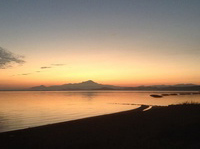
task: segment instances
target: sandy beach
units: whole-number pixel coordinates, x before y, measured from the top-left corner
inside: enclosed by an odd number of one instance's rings
[[[163,107],[152,107],[150,110],[144,111],[143,110],[149,107],[144,105],[137,109],[123,112],[100,116],[65,122],[43,126],[21,130],[2,133],[0,135],[0,148],[4,149],[11,148],[19,148],[36,149],[43,148],[47,149],[52,148],[122,148],[163,148],[169,149],[176,148],[181,148],[194,149],[200,147],[200,114],[200,104],[184,104],[182,105],[174,105]]]

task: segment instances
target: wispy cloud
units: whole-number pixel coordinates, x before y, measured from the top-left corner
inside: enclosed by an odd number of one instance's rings
[[[23,75],[30,75],[32,73],[23,73],[25,74],[20,74]]]
[[[32,74],[33,73],[21,73],[23,74],[12,75],[12,77],[17,76],[24,76]]]
[[[39,68],[42,69],[48,69],[53,68],[59,66],[63,66],[67,64],[55,63],[55,64],[51,64],[51,66],[43,66]],[[36,71],[29,73],[25,73],[14,75],[11,76],[22,76],[23,75],[24,76],[37,73],[43,72],[45,71],[36,70],[38,71]]]
[[[50,65],[57,66],[63,66],[67,64],[52,64]]]
[[[21,64],[25,63],[24,59],[23,61],[23,56],[17,55],[1,47],[0,48],[0,69],[5,69],[11,67],[12,67],[12,66],[14,63]]]
[[[47,69],[52,68],[58,66],[64,66],[66,64],[56,63],[55,64],[51,64],[51,66],[43,66],[39,68],[41,69]]]
[[[53,68],[48,66],[39,67],[42,69],[46,69]]]

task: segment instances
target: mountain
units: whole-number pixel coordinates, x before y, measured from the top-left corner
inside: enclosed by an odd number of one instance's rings
[[[111,85],[107,85],[99,84],[91,80],[89,80],[84,82],[78,83],[73,83],[72,85],[72,83],[60,85],[56,85],[47,87],[43,85],[30,88],[30,90],[38,90],[43,91],[48,90],[50,91],[55,90],[53,91],[62,90],[106,90],[110,89],[108,90],[117,89],[121,89],[122,87],[115,86]]]
[[[187,87],[198,86],[195,84],[190,84],[192,83],[188,84],[177,84],[173,86],[180,87]]]
[[[33,87],[32,86],[31,90],[45,90],[46,88],[46,86],[42,85],[39,86]]]
[[[167,85],[158,85],[146,86],[128,87],[122,87],[110,85],[105,85],[97,83],[91,80],[90,80],[79,83],[72,83],[60,85],[56,85],[47,87],[43,85],[38,86],[30,88],[30,89],[27,90],[40,91],[55,91],[72,90],[135,90],[152,91],[200,91],[200,85],[190,84],[185,84]]]
[[[125,87],[122,89],[127,90],[139,90],[154,91],[200,91],[200,85],[192,84],[178,84],[174,85],[160,85],[146,86],[130,87]]]

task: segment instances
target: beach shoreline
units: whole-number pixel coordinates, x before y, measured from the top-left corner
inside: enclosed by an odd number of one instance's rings
[[[150,108],[146,104],[136,109],[110,114],[99,116],[64,122],[20,130],[0,133],[0,147],[3,148],[37,148],[160,148],[158,147],[167,148],[194,148],[200,147],[200,138],[198,135],[200,131],[199,127],[200,123],[200,115],[199,117],[200,108],[200,104],[185,104],[181,105],[173,105],[164,107],[154,106],[150,109],[145,111],[144,110]]]

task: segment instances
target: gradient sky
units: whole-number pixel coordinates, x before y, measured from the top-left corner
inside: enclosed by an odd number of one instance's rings
[[[93,80],[99,83],[126,86],[165,84],[191,83],[200,84],[200,0],[0,0],[0,47],[4,48],[16,54],[25,56],[24,60],[27,62],[22,65],[14,65],[13,67],[5,69],[0,69],[0,89],[17,88],[29,87],[42,84],[47,85],[71,83],[79,82],[87,80]]]

